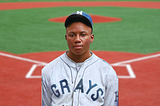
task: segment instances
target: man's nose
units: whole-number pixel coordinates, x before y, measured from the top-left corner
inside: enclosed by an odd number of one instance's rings
[[[76,35],[75,39],[75,43],[80,43],[81,42],[80,35]]]

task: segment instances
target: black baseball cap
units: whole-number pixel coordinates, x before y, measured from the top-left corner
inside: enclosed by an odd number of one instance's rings
[[[92,31],[93,29],[92,25],[93,27],[93,22],[91,16],[86,13],[82,11],[78,11],[74,13],[73,13],[67,17],[66,21],[65,22],[65,26],[66,28],[70,25],[75,22],[81,22],[90,27],[91,27]]]

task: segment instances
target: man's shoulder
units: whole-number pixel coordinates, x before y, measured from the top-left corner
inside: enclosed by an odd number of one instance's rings
[[[111,67],[111,63],[110,65],[106,60],[99,58],[99,62],[98,65],[95,66],[99,66],[99,69],[104,73],[102,74],[107,75],[107,79],[115,79],[111,81],[117,81],[118,79],[117,73],[116,72],[112,66]]]
[[[98,64],[101,66],[105,66],[109,67],[107,66],[111,67],[111,65],[105,60],[95,55],[95,56],[97,59],[98,60],[97,63]]]
[[[110,63],[109,63],[105,60],[101,58],[100,58],[97,56],[99,58],[97,62],[96,63],[96,67],[98,67],[98,68],[103,70],[104,72],[111,73],[115,73],[115,70],[113,68]]]
[[[61,58],[63,54],[62,55],[56,58],[50,62],[45,66],[43,67],[42,72],[42,73],[46,71],[52,70],[54,68],[58,67],[58,65],[63,63],[61,59]]]

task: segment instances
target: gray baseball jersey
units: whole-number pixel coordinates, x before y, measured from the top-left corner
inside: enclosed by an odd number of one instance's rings
[[[42,70],[42,106],[117,106],[118,104],[118,78],[115,71],[114,70],[108,63],[98,57],[97,57],[93,52],[91,57],[86,60],[82,63],[76,63],[69,58],[66,53],[65,53],[60,56],[45,66]]]

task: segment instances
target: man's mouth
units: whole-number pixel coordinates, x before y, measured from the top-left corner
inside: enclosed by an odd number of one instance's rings
[[[81,49],[83,47],[81,45],[77,45],[73,47],[76,49]]]

